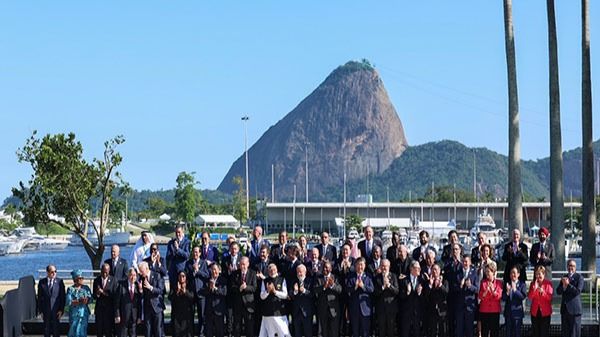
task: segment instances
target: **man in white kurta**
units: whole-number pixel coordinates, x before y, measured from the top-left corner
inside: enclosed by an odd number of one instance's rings
[[[285,303],[288,297],[287,286],[284,278],[278,275],[277,266],[271,263],[268,268],[269,273],[269,277],[264,280],[261,285],[261,290],[260,297],[263,302],[263,316],[260,329],[259,337],[286,337],[290,336],[289,325],[287,318],[284,313]]]

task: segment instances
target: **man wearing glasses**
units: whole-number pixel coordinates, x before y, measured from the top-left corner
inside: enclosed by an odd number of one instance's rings
[[[64,284],[62,280],[56,276],[56,268],[53,264],[46,267],[47,276],[39,281],[37,293],[37,306],[39,311],[42,315],[44,326],[44,337],[59,337],[59,320],[64,311],[66,294]]]
[[[144,259],[144,262],[147,262],[151,271],[158,273],[163,278],[167,276],[167,273],[165,261],[163,257],[161,257],[159,249],[157,244],[153,243],[150,247],[150,256]]]
[[[570,259],[567,264],[567,269],[568,273],[561,278],[561,281],[556,288],[557,294],[562,296],[561,301],[561,307],[560,311],[561,315],[561,325],[563,330],[563,336],[577,337],[581,336],[581,323],[582,307],[580,294],[583,290],[584,284],[583,276],[576,272],[576,264],[574,260]]]

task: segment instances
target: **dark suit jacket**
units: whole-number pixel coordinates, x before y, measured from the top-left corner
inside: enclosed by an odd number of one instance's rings
[[[175,244],[176,238],[171,239],[167,245],[166,262],[166,266],[168,273],[170,279],[177,279],[177,273],[184,270],[187,261],[190,257],[190,248],[191,242],[188,238],[184,237],[179,244],[178,249],[175,249]]]
[[[355,271],[354,266],[355,259],[351,257],[349,257],[350,263],[350,267],[346,269],[345,270],[342,266],[342,258],[340,257],[336,262],[334,266],[333,272],[339,279],[340,284],[341,284],[344,289],[344,293],[342,295],[343,299],[347,298],[348,294],[345,290],[346,288],[346,281],[348,276]]]
[[[440,287],[431,287],[430,283],[428,282],[425,283],[424,292],[425,300],[426,302],[424,316],[428,318],[435,317],[443,318],[447,316],[448,310],[447,298],[449,289],[448,281],[444,279]]]
[[[160,262],[160,266],[157,264],[153,264],[151,256],[144,259],[144,261],[148,263],[149,267],[150,270],[157,273],[163,277],[163,278],[167,276],[167,271],[165,261],[163,257],[159,257]]]
[[[519,281],[516,286],[516,290],[509,293],[508,294],[505,288],[503,290],[502,299],[505,303],[504,308],[504,314],[505,318],[520,319],[524,318],[524,309],[523,302],[527,297],[527,290],[525,282]]]
[[[94,300],[96,301],[94,313],[96,315],[106,314],[113,318],[113,313],[115,309],[114,302],[118,289],[118,281],[113,277],[109,275],[107,279],[106,284],[104,288],[102,288],[102,276],[99,276],[94,279],[92,288],[93,296]],[[103,289],[103,294],[100,294],[99,289]]]
[[[201,252],[201,259],[207,260],[207,263],[210,262],[209,265],[213,263],[219,263],[219,253],[217,247],[214,246],[210,244],[209,243],[208,247],[200,246]]]
[[[313,278],[315,278],[322,274],[323,268],[323,262],[320,260],[315,263],[312,261],[308,261],[308,262],[303,264],[306,266],[308,275]],[[316,273],[315,270],[315,265],[316,263],[316,269]]]
[[[398,246],[395,246],[393,245],[389,247],[388,248],[385,254],[385,258],[389,260],[393,266],[398,256]]]
[[[361,252],[361,256],[368,260],[372,257],[369,255],[367,255],[366,246],[366,240],[361,240],[363,241],[358,242],[358,248],[360,251]],[[383,245],[381,241],[377,239],[373,238],[373,249],[375,246],[376,245],[380,247],[382,251],[382,255],[384,253],[383,250]],[[372,254],[372,249],[371,252]]]
[[[205,313],[212,315],[222,316],[227,313],[226,297],[227,295],[227,282],[226,278],[221,275],[216,279],[215,285],[215,289],[211,290],[209,287],[210,283],[210,278],[205,284],[204,290],[204,295],[206,299],[205,306]]]
[[[402,275],[408,276],[410,272],[410,265],[413,260],[412,260],[410,256],[406,256],[408,257],[403,261],[399,259],[399,258],[395,260],[394,264],[391,265],[391,271],[397,275],[399,276]]]
[[[371,259],[370,258],[367,262],[367,272],[372,276],[370,277],[375,277],[377,269],[378,269],[376,265],[375,260]],[[381,267],[381,262],[383,261],[383,257],[382,256],[379,260],[379,267]]]
[[[441,259],[441,260],[444,265],[448,263],[448,262],[452,260],[452,251],[451,244],[448,244],[443,247],[443,249]],[[464,254],[464,251],[462,245],[460,245],[461,251],[461,258]]]
[[[384,289],[383,288],[384,281],[382,273],[374,277],[374,287],[375,307],[376,312],[389,312],[394,315],[397,311],[398,308],[397,297],[399,293],[398,278],[395,274],[389,272],[388,276],[390,286]]]
[[[49,289],[48,278],[43,278],[38,282],[37,301],[37,311],[45,316],[43,317],[49,317],[56,314],[59,311],[64,312],[66,297],[65,286],[61,278],[55,278],[54,284],[51,293]]]
[[[229,280],[231,274],[229,270],[232,265],[233,257],[229,254],[227,254],[227,255],[223,257],[221,262],[222,274],[227,279]],[[241,252],[238,252],[238,254],[236,260],[236,264],[235,268],[238,269],[240,260],[241,260],[242,256]]]
[[[514,266],[518,266],[520,273],[519,280],[523,282],[526,281],[526,269],[528,262],[528,250],[527,246],[523,243],[519,243],[516,255],[513,251],[513,243],[512,241],[504,245],[504,250],[502,258],[503,261],[506,261],[506,264],[503,278],[506,283],[510,278],[510,271]]]
[[[116,266],[117,267],[113,266],[113,260],[111,259],[107,259],[103,262],[110,265],[109,275],[115,277],[118,282],[127,279],[128,266],[128,262],[124,259],[120,257],[119,257],[117,261]]]
[[[581,293],[583,291],[584,283],[583,277],[579,273],[575,273],[571,276],[566,275],[564,276],[569,277],[569,284],[566,289],[563,289],[562,283],[559,282],[557,289],[557,295],[562,295],[561,302],[561,314],[567,314],[575,316],[582,314]]]
[[[471,249],[471,259],[472,265],[477,266],[478,266],[481,261],[481,252],[479,244]]]
[[[134,284],[134,297],[132,301],[129,291],[129,285],[128,280],[124,280],[119,282],[117,287],[116,294],[114,298],[115,302],[115,317],[121,317],[121,322],[124,324],[131,319],[136,320],[141,317],[141,303],[142,295],[139,291],[137,284],[138,283]]]
[[[186,276],[191,289],[194,293],[197,299],[198,298],[204,297],[204,290],[205,284],[209,277],[209,273],[207,263],[205,260],[201,259],[198,261],[199,269],[196,273],[194,270],[194,260],[187,260],[185,267]]]
[[[250,243],[250,247],[247,249],[246,254],[250,259],[250,266],[254,265],[259,262],[260,258],[259,259],[261,245],[265,245],[270,246],[270,244],[268,240],[264,239],[262,239],[258,241],[256,239],[252,239]]]
[[[287,243],[283,245],[282,245],[278,243],[273,245],[270,252],[269,259],[278,266],[278,270],[282,270],[283,265],[287,260],[285,256],[285,246]]]
[[[540,242],[533,244],[529,257],[529,262],[534,268],[540,265],[544,266],[546,270],[546,278],[551,280],[552,274],[552,267],[554,256],[554,247],[552,243],[548,240],[546,240],[543,247],[543,251],[545,256],[544,258],[538,258],[538,254],[541,248]]]
[[[305,291],[304,293],[300,292],[294,295],[294,285],[299,283],[298,279],[294,280],[293,284],[288,284],[288,294],[292,302],[292,317],[298,317],[309,318],[313,316],[314,312],[313,280],[313,279],[307,276],[304,281],[304,287]]]
[[[413,260],[420,261],[418,262],[424,261],[424,258],[421,252],[421,246],[418,246],[413,250],[411,255]],[[429,250],[434,250],[435,252],[435,249],[429,244],[426,249],[426,251]]]
[[[423,320],[422,314],[425,301],[424,290],[424,282],[422,277],[420,275],[417,279],[417,285],[420,284],[423,286],[423,289],[420,295],[419,295],[414,287],[412,287],[410,275],[399,281],[399,301],[400,305],[399,308],[402,315],[407,315],[409,320],[412,319]]]
[[[371,316],[372,312],[372,307],[371,296],[374,291],[373,283],[371,278],[367,273],[363,273],[361,277],[365,287],[355,289],[357,278],[356,271],[347,276],[346,284],[349,297],[349,311],[351,319],[357,319],[361,316]]]
[[[294,281],[297,275],[296,270],[297,267],[303,263],[300,259],[297,259],[293,262],[286,259],[282,264],[282,268],[280,269],[280,273],[285,279],[288,286],[289,288],[290,283]]]
[[[478,300],[478,296],[479,282],[477,270],[472,267],[467,271],[467,276],[465,279],[465,273],[463,268],[461,268],[456,275],[457,280],[457,284],[460,286],[462,280],[466,279],[470,280],[471,285],[469,286],[463,283],[463,287],[459,289],[455,308],[451,308],[450,310],[458,310],[462,311],[465,310],[468,312],[474,312],[477,310]]]
[[[333,262],[337,259],[337,251],[336,247],[331,244],[328,244],[325,252],[323,252],[323,244],[319,244],[314,247],[319,250],[320,254],[320,259],[325,260],[327,260]]]
[[[144,287],[142,291],[143,297],[143,307],[145,313],[152,312],[157,314],[163,311],[165,308],[163,296],[165,292],[165,285],[164,280],[159,274],[154,272],[150,272],[149,278],[149,282],[153,289],[151,291],[145,288]],[[140,281],[143,285],[143,280],[141,277]]]
[[[342,292],[342,285],[338,281],[337,277],[333,274],[330,275],[334,278],[333,286],[325,288],[326,280],[324,275],[321,275],[316,281],[313,289],[317,299],[317,313],[319,318],[323,319],[339,317],[340,310],[339,297]]]
[[[254,264],[252,269],[256,271],[257,273],[259,272],[263,274],[266,278],[268,275],[268,265],[273,262],[269,259],[266,260],[268,261],[264,261],[264,262],[260,260],[256,263]]]
[[[238,269],[232,275],[229,283],[230,285],[228,294],[230,294],[233,300],[233,308],[237,311],[245,310],[250,313],[255,312],[255,295],[258,286],[256,273],[257,272],[249,268],[246,274],[246,288],[243,290],[239,290],[242,283],[242,272]]]

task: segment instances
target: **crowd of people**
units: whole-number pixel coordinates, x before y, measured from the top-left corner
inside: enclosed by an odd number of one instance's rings
[[[291,243],[286,232],[279,233],[278,242],[271,244],[263,236],[262,227],[253,228],[252,240],[243,247],[231,237],[226,251],[221,254],[206,231],[201,234],[201,243],[198,247],[185,237],[183,227],[176,227],[175,237],[168,243],[166,257],[162,257],[149,233],[142,233],[141,242],[133,251],[131,265],[121,257],[119,247],[113,245],[110,258],[105,261],[91,288],[84,284],[81,271],[72,271],[73,285],[65,289],[63,281],[56,277],[56,266],[47,266],[47,277],[38,282],[38,308],[43,316],[46,337],[59,337],[58,322],[68,305],[70,328],[68,337],[86,336],[90,302],[95,301],[95,318],[98,336],[136,336],[136,326],[143,324],[146,337],[164,337],[164,298],[168,297],[172,305],[171,316],[172,333],[174,337],[211,336],[309,337],[360,336],[448,336],[452,337],[495,336],[499,335],[501,307],[504,301],[505,336],[520,336],[524,314],[524,302],[528,297],[531,302],[530,311],[534,336],[548,336],[552,311],[551,301],[554,291],[561,297],[562,336],[580,336],[582,309],[580,295],[583,288],[583,277],[577,273],[575,261],[568,260],[568,271],[554,290],[550,280],[554,251],[546,228],[540,229],[539,240],[529,252],[518,230],[513,231],[511,241],[505,244],[501,258],[506,264],[503,279],[497,278],[497,260],[483,233],[478,234],[477,245],[467,253],[460,244],[455,230],[448,234],[449,243],[445,246],[439,259],[426,231],[419,232],[420,245],[411,252],[395,232],[384,256],[382,241],[375,238],[372,227],[365,227],[363,241],[347,240],[339,250],[331,243],[327,232],[321,233],[321,243],[310,249],[304,236]],[[530,264],[534,269],[534,279],[526,285],[526,268]],[[165,289],[165,278],[169,284],[169,293]]]

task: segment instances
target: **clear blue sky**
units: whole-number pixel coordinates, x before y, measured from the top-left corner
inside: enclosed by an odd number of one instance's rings
[[[453,138],[470,146],[481,146],[507,154],[506,72],[503,33],[502,1],[471,1],[395,1],[391,2],[325,1],[188,1],[166,2],[128,1],[69,1],[53,2],[13,1],[0,3],[0,182],[0,199],[10,194],[10,188],[30,175],[27,165],[17,163],[15,153],[34,129],[43,134],[74,131],[82,142],[89,158],[101,155],[103,141],[121,133],[127,138],[121,149],[125,159],[122,168],[123,176],[137,189],[173,188],[178,171],[196,171],[202,188],[216,188],[233,161],[243,152],[243,127],[240,116],[249,114],[248,135],[251,144],[309,94],[336,67],[352,59],[368,58],[379,71],[406,130],[410,145]],[[515,21],[523,159],[537,159],[549,154],[547,68],[547,27],[544,1],[515,1],[513,12]],[[580,5],[578,1],[557,1],[557,10],[564,150],[580,146]],[[598,68],[600,16],[599,7],[591,4],[593,71]],[[599,137],[600,123],[595,116],[595,139]]]

